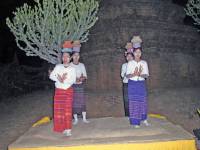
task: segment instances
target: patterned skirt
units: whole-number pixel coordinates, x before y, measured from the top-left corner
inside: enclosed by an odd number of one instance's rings
[[[129,116],[130,124],[135,125],[140,125],[140,122],[147,119],[147,93],[145,81],[137,81],[129,80],[128,83],[128,90],[129,108]]]
[[[66,90],[62,89],[57,89],[55,90],[54,101],[54,129],[52,129],[56,132],[61,132],[65,130],[66,129],[71,129],[72,127],[72,109],[73,91],[73,87],[72,89],[71,87]]]
[[[128,83],[123,83],[123,94],[124,106],[125,116],[129,116],[129,107],[128,104],[129,106],[128,97]]]
[[[73,87],[74,91],[73,100],[73,114],[81,114],[81,113],[86,111],[86,104],[85,100],[84,85],[82,84],[74,84]]]

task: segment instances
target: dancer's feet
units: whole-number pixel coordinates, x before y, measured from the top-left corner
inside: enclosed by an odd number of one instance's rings
[[[73,135],[71,133],[71,129],[67,129],[63,131],[63,133],[64,135],[69,137],[69,136]]]
[[[74,117],[73,125],[77,125],[78,123],[78,115],[76,114],[73,115]]]
[[[138,125],[134,125],[134,129],[135,128],[137,129],[141,127]]]
[[[145,126],[150,126],[150,125],[147,120],[144,120],[143,123]]]
[[[74,119],[73,124],[73,125],[77,125],[78,124],[78,120]]]
[[[86,119],[83,119],[83,122],[85,123],[89,123],[91,122]]]
[[[82,112],[83,120],[84,123],[89,123],[89,122],[86,118],[86,112]]]

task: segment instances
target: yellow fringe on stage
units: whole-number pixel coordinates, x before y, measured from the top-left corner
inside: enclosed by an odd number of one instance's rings
[[[148,114],[149,117],[161,119],[166,119],[166,117],[162,115],[158,114]]]
[[[34,127],[44,124],[51,122],[50,121],[50,117],[46,116],[42,118],[31,126]]]
[[[61,147],[57,146],[47,147],[29,148],[9,148],[9,150],[196,150],[195,141],[196,140],[178,140],[176,141],[157,142],[141,143],[129,143],[119,144],[115,144],[91,145],[85,145],[68,147],[66,146]]]

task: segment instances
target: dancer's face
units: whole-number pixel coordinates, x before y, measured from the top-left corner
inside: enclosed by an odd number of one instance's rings
[[[75,63],[79,62],[80,56],[80,54],[78,53],[74,53],[72,57],[73,58],[73,62],[77,62]]]
[[[139,48],[135,50],[134,53],[134,58],[136,59],[140,59],[142,54],[141,49],[139,49]]]
[[[62,58],[63,64],[68,64],[70,62],[71,58],[70,54],[68,53],[63,53]]]
[[[126,59],[128,62],[132,60],[133,60],[133,55],[129,54],[127,54]]]

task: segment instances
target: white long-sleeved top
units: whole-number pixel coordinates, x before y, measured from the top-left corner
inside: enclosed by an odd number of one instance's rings
[[[52,72],[50,74],[49,78],[54,81],[55,81],[55,86],[56,88],[65,89],[65,90],[72,86],[72,83],[73,85],[76,81],[76,73],[75,68],[74,68],[71,66],[66,67],[62,64],[57,64],[59,65],[56,65]],[[61,76],[65,73],[67,73],[66,78],[62,84],[57,78],[59,74]]]
[[[77,65],[72,62],[71,61],[70,65],[75,68],[76,72],[76,77],[78,78],[82,77],[80,76],[82,75],[87,78],[87,73],[85,67],[85,65],[84,64],[79,62]],[[80,84],[83,82],[78,82],[80,83],[76,83],[76,84]]]
[[[149,71],[147,62],[143,60],[141,60],[138,62],[137,62],[134,60],[128,62],[126,74],[128,75],[129,74],[133,74],[136,68],[138,68],[138,71],[141,65],[142,68],[142,73],[141,71],[142,76],[144,74],[148,76],[149,76]],[[130,78],[130,80],[138,81],[142,81],[146,79],[144,78],[139,76],[135,76],[135,77]]]
[[[129,63],[124,63],[123,65],[122,63],[121,72],[121,76],[123,80],[123,83],[128,83],[128,78],[126,78],[127,64]]]

